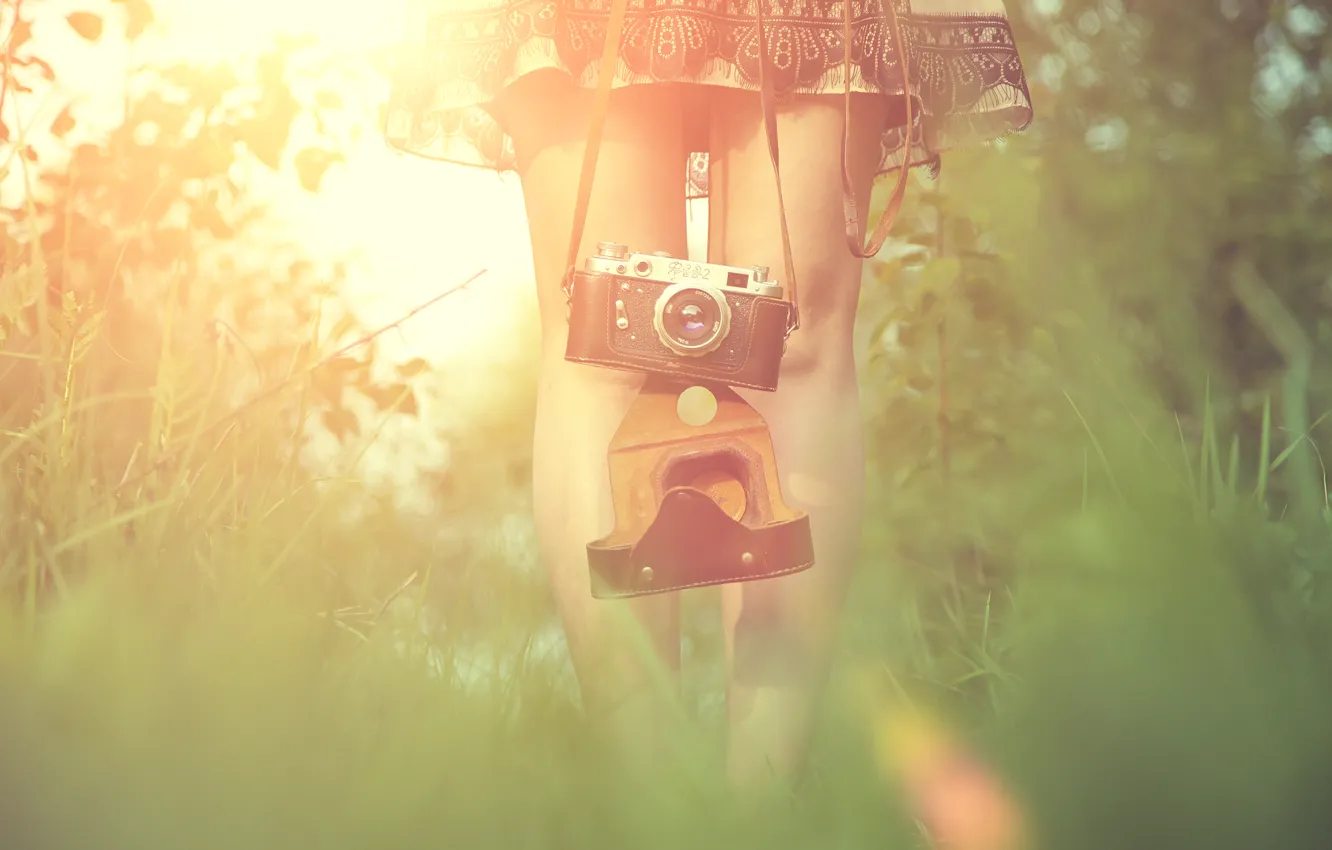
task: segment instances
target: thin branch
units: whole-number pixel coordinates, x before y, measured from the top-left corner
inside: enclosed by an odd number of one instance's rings
[[[3,122],[4,108],[10,85],[10,78],[14,57],[13,37],[22,21],[21,15],[23,0],[14,0],[14,22],[6,41],[2,76],[0,76],[0,122]]]

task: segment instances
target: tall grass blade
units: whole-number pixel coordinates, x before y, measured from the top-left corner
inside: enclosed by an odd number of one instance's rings
[[[1271,447],[1271,395],[1264,395],[1260,437],[1260,446],[1258,459],[1257,480],[1255,486],[1255,498],[1261,506],[1266,507],[1269,475],[1272,469],[1270,457]]]

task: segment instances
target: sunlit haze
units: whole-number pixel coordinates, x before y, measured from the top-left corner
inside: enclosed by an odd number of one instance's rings
[[[358,115],[359,139],[344,150],[348,160],[329,169],[316,195],[303,191],[292,173],[275,175],[256,165],[243,174],[251,195],[271,205],[276,221],[264,238],[298,242],[315,262],[350,261],[344,296],[367,327],[385,325],[484,268],[487,274],[466,291],[422,312],[397,331],[381,338],[384,356],[395,363],[420,356],[449,373],[447,398],[422,401],[421,416],[384,428],[380,446],[360,460],[363,476],[400,489],[420,470],[448,464],[448,445],[439,435],[483,406],[515,364],[531,357],[536,348],[531,258],[520,188],[515,176],[419,159],[388,150],[373,119],[387,95],[387,80],[367,69],[366,58],[388,48],[404,33],[406,0],[373,3],[325,0],[154,0],[156,23],[132,52],[119,33],[123,10],[109,0],[50,0],[29,8],[43,53],[59,71],[55,87],[8,100],[5,115],[26,126],[43,127],[68,104],[79,124],[64,142],[36,135],[28,139],[46,165],[55,167],[73,144],[118,125],[124,102],[124,70],[130,63],[188,59],[203,62],[221,62],[263,51],[277,35],[308,35],[345,75],[336,85],[349,114]],[[63,18],[73,11],[93,11],[112,23],[94,45],[75,34]],[[699,250],[706,231],[705,204],[691,213],[691,251]],[[0,181],[0,195],[11,202],[24,190],[17,170]],[[315,437],[310,452],[331,462],[337,441]],[[244,247],[263,268],[265,247],[248,239]],[[293,147],[313,131],[293,126]]]
[[[199,55],[223,57],[250,49],[274,33],[306,33],[316,35],[322,44],[334,49],[354,51],[369,45],[389,44],[403,33],[406,0],[386,0],[370,3],[353,0],[231,0],[221,3],[204,0],[159,0],[155,4],[160,22],[171,35],[172,42]]]
[[[305,238],[326,251],[355,244],[367,257],[365,276],[355,282],[354,294],[363,308],[383,318],[428,298],[441,288],[482,268],[489,271],[465,305],[456,299],[415,323],[433,330],[419,334],[435,355],[492,357],[495,345],[506,340],[513,310],[529,309],[531,298],[531,261],[519,187],[514,176],[425,161],[387,151],[371,126],[364,143],[344,167],[333,172],[318,198],[302,198],[292,190],[287,213]],[[390,0],[371,4],[349,0],[237,0],[223,4],[204,0],[158,0],[167,46],[198,56],[226,57],[254,49],[275,34],[313,34],[322,46],[353,59],[367,51],[392,45],[405,32],[408,0]],[[384,96],[384,81],[370,78],[356,94],[375,103]],[[705,208],[691,210],[691,245],[698,245],[705,227]]]

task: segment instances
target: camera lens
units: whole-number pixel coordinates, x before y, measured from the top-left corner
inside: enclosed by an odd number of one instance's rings
[[[714,350],[726,336],[729,330],[730,309],[724,297],[710,288],[689,284],[676,284],[665,291],[658,301],[653,323],[663,344],[680,354],[698,356]]]
[[[715,324],[715,309],[709,310],[705,305],[694,302],[679,304],[674,312],[674,318],[668,311],[667,320],[667,327],[677,336],[691,342],[697,342],[703,338],[709,329],[709,325]]]

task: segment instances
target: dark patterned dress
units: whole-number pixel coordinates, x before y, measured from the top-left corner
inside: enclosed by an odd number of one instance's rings
[[[409,0],[411,27],[394,83],[385,126],[388,143],[402,151],[435,159],[505,171],[514,168],[513,144],[485,107],[507,85],[526,73],[549,68],[563,70],[584,87],[596,87],[611,0]],[[852,0],[851,90],[901,98],[903,73],[884,3],[893,2],[898,11],[912,91],[918,102],[912,140],[912,164],[937,168],[941,150],[991,140],[1025,128],[1033,117],[1028,87],[1002,0]],[[753,90],[759,87],[755,0],[630,0],[613,86],[686,82]],[[779,95],[843,92],[843,0],[766,0],[764,7],[774,87]],[[907,127],[884,128],[880,173],[900,169]],[[707,195],[707,151],[698,149],[689,160],[687,193],[694,197]]]

